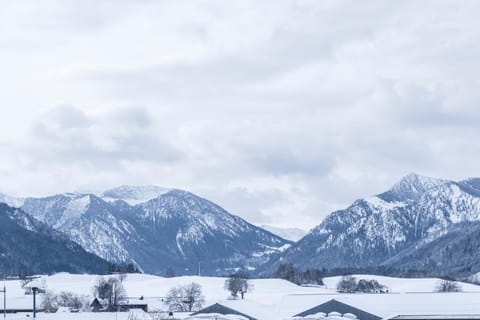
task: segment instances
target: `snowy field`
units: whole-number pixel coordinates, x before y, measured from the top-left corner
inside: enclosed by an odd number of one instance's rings
[[[267,319],[288,319],[296,314],[333,299],[343,302],[385,318],[400,314],[480,314],[480,286],[460,282],[463,292],[457,293],[435,293],[434,288],[439,279],[404,279],[379,276],[355,275],[356,279],[374,279],[389,288],[390,294],[339,294],[334,290],[340,277],[324,278],[325,287],[302,287],[280,279],[252,279],[253,290],[246,295],[246,300],[228,300],[228,292],[224,290],[225,278],[191,276],[170,278],[141,274],[129,274],[124,281],[124,286],[131,301],[138,302],[139,297],[144,296],[143,303],[147,303],[150,310],[168,310],[162,300],[172,287],[196,282],[201,285],[207,306],[217,302],[250,315],[260,320]],[[98,276],[94,275],[74,275],[63,273],[51,276],[42,276],[33,283],[54,293],[69,291],[81,295],[87,295],[92,299],[92,288]],[[135,315],[127,312],[113,313],[75,313],[39,314],[38,319],[66,319],[79,320],[88,319],[97,320],[123,319],[128,320],[151,319],[149,315],[136,310]],[[7,295],[7,308],[32,309],[32,296],[24,293],[19,280],[6,281]],[[7,319],[31,319],[30,314],[7,315]],[[41,303],[42,296],[40,294],[37,305]],[[176,317],[184,318],[188,316],[184,314]],[[0,309],[4,306],[0,298]]]

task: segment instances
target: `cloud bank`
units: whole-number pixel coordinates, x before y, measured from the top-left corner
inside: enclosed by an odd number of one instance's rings
[[[478,175],[480,102],[479,86],[480,23],[476,16],[480,6],[476,1],[303,1],[299,0],[259,1],[65,1],[4,2],[0,14],[0,100],[2,104],[0,148],[0,191],[14,195],[39,195],[70,190],[99,190],[119,184],[154,184],[187,189],[209,198],[252,222],[286,226],[312,227],[331,211],[342,208],[356,199],[383,191],[406,173],[414,171],[427,175],[456,179]]]

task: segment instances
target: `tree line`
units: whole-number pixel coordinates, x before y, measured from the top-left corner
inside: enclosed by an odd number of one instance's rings
[[[303,271],[296,267],[291,263],[287,263],[283,264],[280,264],[275,273],[274,272],[274,277],[286,280],[299,285],[313,284],[314,285],[323,285],[324,271],[316,269],[307,269]]]

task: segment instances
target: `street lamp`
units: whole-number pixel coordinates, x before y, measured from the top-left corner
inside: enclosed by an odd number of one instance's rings
[[[45,293],[45,289],[43,289],[36,287],[32,287],[31,289],[33,293],[33,318],[36,318],[36,294],[39,293]]]
[[[39,289],[38,287],[32,287],[31,290],[32,288],[33,296],[33,318],[36,318],[36,295]]]

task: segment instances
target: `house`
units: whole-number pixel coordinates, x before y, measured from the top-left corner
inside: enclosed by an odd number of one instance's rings
[[[297,314],[293,317],[305,317],[316,314],[322,314],[329,315],[335,312],[335,316],[349,315],[351,317],[353,316],[360,320],[381,320],[382,317],[375,315],[363,310],[354,307],[345,303],[343,303],[334,299],[328,301],[319,305]]]
[[[104,307],[97,298],[95,298],[90,305],[92,313],[93,312],[100,312],[104,310]]]
[[[120,304],[118,307],[118,311],[124,312],[136,309],[141,310],[145,312],[148,312],[148,305],[146,304]]]

